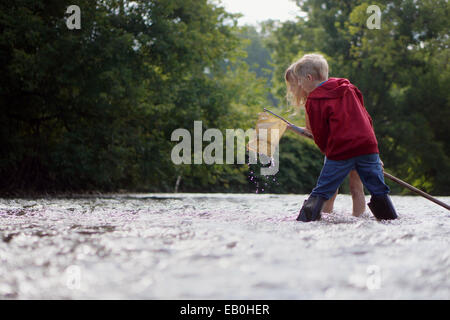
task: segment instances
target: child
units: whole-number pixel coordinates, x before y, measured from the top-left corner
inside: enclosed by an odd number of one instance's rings
[[[327,157],[323,167],[316,186],[301,209],[297,220],[305,222],[319,220],[325,201],[332,197],[343,180],[354,167],[357,171],[363,183],[372,195],[368,206],[377,219],[396,219],[397,215],[388,194],[390,190],[384,182],[383,172],[376,138],[372,125],[372,120],[363,105],[363,98],[361,92],[346,79],[338,78],[328,78],[328,65],[323,56],[315,54],[309,54],[304,56],[292,66],[291,72],[298,81],[296,86],[289,88],[298,105],[306,100],[305,108],[309,124],[316,144]]]
[[[358,217],[364,213],[365,209],[365,196],[362,182],[356,170],[352,169],[349,175],[349,186],[353,204],[353,208],[352,212],[353,216]],[[293,73],[295,62],[285,71],[285,81],[289,89],[288,92],[288,100],[294,100],[295,105],[296,103],[299,108],[301,104],[304,108],[304,103],[307,97],[306,93],[301,91],[301,87],[298,86],[298,80]],[[338,193],[337,189],[333,196],[325,202],[323,207],[322,212],[328,213],[332,212],[335,199]],[[302,128],[306,131],[312,134],[307,113],[305,114],[306,128]],[[290,97],[291,93],[294,97]]]

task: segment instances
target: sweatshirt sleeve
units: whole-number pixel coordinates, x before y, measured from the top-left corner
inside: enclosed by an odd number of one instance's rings
[[[305,105],[306,109],[315,143],[324,154],[325,154],[329,133],[329,129],[328,108],[323,108],[319,105],[317,101],[314,101],[314,103],[310,102]]]
[[[370,124],[373,130],[373,121],[371,117],[365,108],[362,94],[358,88],[354,86],[355,92],[363,108],[365,113],[369,120]]]

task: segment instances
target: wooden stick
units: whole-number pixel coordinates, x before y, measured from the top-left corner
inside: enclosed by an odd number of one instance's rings
[[[264,107],[264,111],[268,112],[276,117],[280,119],[289,125],[292,125],[292,123],[291,123],[287,120],[284,118],[280,116],[265,108]]]
[[[450,206],[417,188],[388,173],[383,170],[384,176],[389,179],[414,192],[435,203],[449,210],[450,210]],[[303,129],[294,125],[285,119],[278,115],[272,112],[265,108],[264,107],[264,111],[268,112],[286,122],[293,130],[299,134],[309,138],[313,140],[313,136],[311,135]]]
[[[450,206],[443,202],[437,199],[415,187],[409,184],[390,174],[384,171],[384,176],[395,182],[412,191],[420,195],[437,204],[447,209],[448,210],[450,210]]]

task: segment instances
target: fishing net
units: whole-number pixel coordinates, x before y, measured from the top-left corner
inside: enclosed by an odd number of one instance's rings
[[[256,124],[256,137],[248,143],[248,150],[251,151],[268,156],[270,158],[272,158],[279,143],[280,139],[284,133],[288,125],[283,121],[277,118],[266,112],[258,113],[258,120]]]

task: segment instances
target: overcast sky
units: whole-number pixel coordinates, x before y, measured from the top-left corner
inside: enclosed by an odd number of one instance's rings
[[[295,17],[301,13],[300,9],[296,5],[294,1],[290,0],[221,0],[221,2],[228,12],[235,13],[242,13],[244,16],[239,21],[239,25],[248,24],[252,24],[254,25],[258,22],[269,19],[279,20],[283,21],[290,20],[295,20]]]

